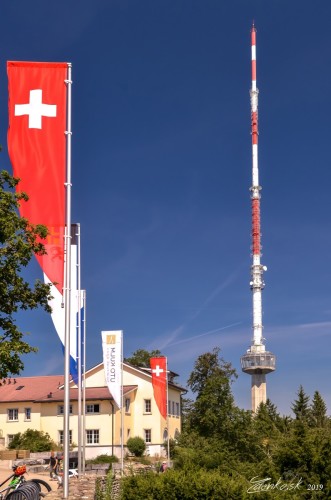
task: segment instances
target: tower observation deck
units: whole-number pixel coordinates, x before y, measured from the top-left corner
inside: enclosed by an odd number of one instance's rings
[[[262,188],[259,184],[258,151],[258,90],[256,84],[256,30],[253,24],[251,32],[252,76],[252,85],[250,93],[251,107],[252,147],[252,185],[250,189],[251,193],[252,211],[252,253],[253,260],[251,268],[251,279],[250,286],[252,291],[253,307],[253,337],[250,348],[247,351],[241,358],[241,367],[243,372],[251,376],[251,391],[252,411],[255,413],[261,402],[266,402],[266,374],[274,371],[276,367],[276,359],[275,355],[265,349],[264,340],[262,333],[263,329],[262,320],[262,291],[264,287],[263,274],[268,268],[261,264],[261,241],[260,218],[260,201],[261,197],[260,192]]]

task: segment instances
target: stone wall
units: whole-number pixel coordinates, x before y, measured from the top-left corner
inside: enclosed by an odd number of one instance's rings
[[[86,500],[95,500],[96,482],[98,476],[94,475],[87,475],[78,478],[74,478],[70,479],[69,484],[69,492],[68,499],[71,500],[83,499]],[[60,488],[53,490],[46,495],[47,500],[58,500],[63,499],[63,489],[61,486]]]

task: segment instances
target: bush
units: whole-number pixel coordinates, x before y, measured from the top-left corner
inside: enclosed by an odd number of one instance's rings
[[[108,463],[115,463],[119,461],[119,460],[116,456],[112,455],[102,454],[93,459],[87,460],[86,463],[89,464]]]
[[[238,500],[249,499],[250,495],[246,492],[249,486],[249,482],[240,477],[232,478],[226,475],[222,475],[217,471],[207,472],[201,469],[192,471],[178,471],[169,469],[163,474],[148,473],[140,475],[135,475],[123,478],[122,483],[122,500],[169,500],[170,497],[173,500],[214,500],[225,499]],[[274,498],[275,492],[261,494],[261,500]]]
[[[56,448],[56,444],[53,442],[48,433],[41,431],[31,429],[27,429],[24,433],[19,433],[14,435],[14,437],[8,447],[10,449],[21,449],[30,450],[31,452],[35,452],[50,451]]]
[[[127,442],[127,447],[132,454],[137,457],[141,457],[144,454],[146,447],[145,441],[140,437],[136,436],[137,437],[129,438]]]

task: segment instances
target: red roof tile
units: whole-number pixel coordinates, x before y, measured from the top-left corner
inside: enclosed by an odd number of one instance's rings
[[[6,384],[0,385],[0,402],[20,402],[31,401],[43,403],[54,401],[64,401],[64,392],[63,388],[64,376],[56,375],[54,376],[24,377],[19,377],[7,380]],[[109,391],[108,386],[100,387],[86,388],[86,400],[113,400],[112,396]],[[74,401],[78,399],[78,388],[70,388],[70,400]],[[124,386],[124,395],[137,388],[136,384],[131,386]]]

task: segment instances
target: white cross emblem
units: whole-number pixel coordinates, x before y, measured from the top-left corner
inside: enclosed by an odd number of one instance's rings
[[[51,117],[56,117],[56,105],[50,105],[42,103],[42,89],[30,90],[30,102],[27,104],[21,104],[15,105],[15,116],[29,115],[29,121],[28,128],[42,129],[42,116]]]
[[[158,378],[162,372],[163,374],[164,370],[159,367],[159,365],[156,365],[156,368],[152,370],[152,373],[155,373]]]

